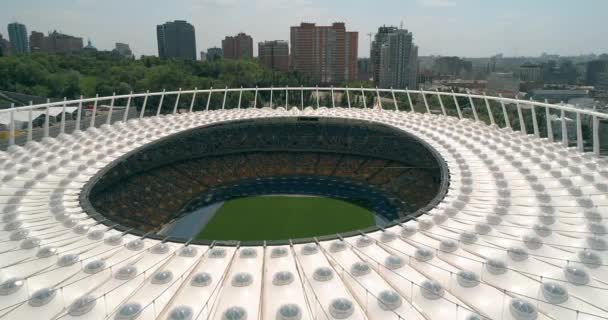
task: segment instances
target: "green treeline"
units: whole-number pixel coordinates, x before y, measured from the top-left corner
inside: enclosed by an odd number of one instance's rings
[[[66,97],[70,99],[80,96],[90,97],[96,94],[103,96],[133,92],[155,91],[199,88],[249,87],[260,86],[297,86],[310,84],[306,78],[295,72],[288,73],[273,71],[261,65],[254,60],[243,60],[239,61],[221,60],[210,62],[171,60],[164,60],[154,57],[143,57],[138,60],[113,58],[111,55],[103,53],[92,53],[77,55],[58,55],[38,54],[0,57],[0,90],[4,90],[43,97],[60,98]]]

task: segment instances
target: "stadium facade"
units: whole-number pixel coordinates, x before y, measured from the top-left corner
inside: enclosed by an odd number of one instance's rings
[[[149,93],[61,102],[4,111],[14,120],[17,113],[76,105],[79,111],[70,126],[63,120],[57,132],[46,123],[41,141],[37,141],[31,124],[20,137],[10,125],[8,151],[0,153],[0,241],[0,317],[7,319],[395,319],[605,319],[608,315],[608,244],[605,222],[608,162],[599,156],[598,121],[607,115],[572,107],[497,97],[422,91],[333,88],[250,88]],[[441,176],[437,189],[429,189],[425,205],[414,214],[397,217],[390,225],[342,235],[259,243],[193,242],[188,239],[161,238],[108,214],[127,215],[130,211],[118,212],[117,197],[94,198],[96,184],[104,195],[104,183],[111,185],[151,171],[141,166],[164,161],[168,156],[150,157],[181,141],[193,139],[212,130],[246,130],[247,126],[282,126],[297,120],[316,122],[334,132],[343,132],[337,120],[354,123],[352,127],[373,128],[407,139],[392,152],[376,154],[381,160],[415,164],[416,159],[432,160]],[[538,111],[593,119],[589,153],[579,124],[575,141],[554,141],[551,117],[547,116],[546,128],[538,118]],[[269,93],[284,92],[285,105],[259,105],[260,98]],[[375,151],[344,144],[340,155],[371,157]],[[355,108],[350,101],[356,95],[378,96],[375,106]],[[324,153],[336,145],[326,142],[299,152]],[[348,107],[335,107],[337,91],[347,96]],[[254,103],[243,108],[242,93],[255,92]],[[331,105],[321,106],[318,91],[332,95]],[[238,105],[226,105],[227,94],[238,94]],[[92,115],[86,119],[82,105],[94,104]],[[223,95],[221,106],[210,104],[212,95]],[[222,145],[217,156],[228,157],[229,146]],[[186,163],[196,157],[168,151],[173,157],[183,156]],[[411,110],[399,105],[400,96],[410,101]],[[443,102],[453,98],[456,111],[448,109]],[[113,108],[119,99],[127,101],[124,109]],[[399,155],[403,146],[420,150]],[[273,167],[281,158],[263,159]],[[526,119],[532,117],[533,127],[526,129]],[[261,149],[278,146],[273,143],[263,143]],[[430,104],[430,97],[437,97],[438,105]],[[513,110],[518,119],[509,121]],[[295,150],[282,146],[282,152]],[[356,179],[351,173],[343,178]]]

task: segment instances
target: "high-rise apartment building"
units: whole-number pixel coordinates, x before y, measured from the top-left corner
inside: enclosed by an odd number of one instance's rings
[[[226,36],[224,40],[222,40],[223,57],[226,59],[238,60],[240,59],[253,58],[253,41],[252,37],[244,33],[240,33],[235,36]]]
[[[594,60],[588,62],[586,68],[586,82],[588,85],[595,86],[596,88],[608,90],[608,60]]]
[[[261,63],[271,69],[286,72],[289,70],[289,46],[287,41],[277,40],[273,41],[266,41],[258,43],[258,58]]]
[[[213,48],[208,48],[207,53],[206,60],[209,61],[215,61],[223,58],[223,52],[222,48],[216,47],[211,47]]]
[[[82,38],[64,34],[55,31],[48,36],[50,51],[56,53],[74,53],[82,51],[84,47]]]
[[[75,53],[83,50],[83,40],[82,38],[64,34],[54,31],[47,36],[40,32],[32,31],[29,39],[31,51],[33,52],[56,53]]]
[[[334,23],[330,26],[317,26],[313,23],[301,23],[301,25],[291,27],[291,69],[307,75],[314,81],[320,84],[339,84],[345,81],[356,80],[358,76],[357,68],[358,46],[358,32],[347,32],[344,23]]]
[[[29,47],[26,25],[17,22],[8,24],[9,39],[12,47],[12,52],[16,54],[25,54],[30,52]]]
[[[344,32],[345,37],[344,48],[344,59],[343,63],[344,67],[344,78],[339,82],[354,80],[358,80],[358,32]],[[341,69],[337,69],[336,74],[340,75],[342,74]],[[338,62],[342,63],[340,58],[341,54],[338,54]]]
[[[115,43],[115,47],[114,51],[121,57],[131,58],[133,55],[132,50],[131,50],[129,45],[124,43]]]
[[[398,28],[393,26],[383,26],[378,28],[378,32],[374,35],[374,40],[371,45],[370,52],[370,57],[372,73],[372,77],[377,85],[379,84],[380,75],[381,49],[386,42],[389,34],[394,32],[398,30]]]
[[[2,34],[0,34],[0,57],[4,56],[8,56],[11,55],[11,49],[10,42],[7,40],[3,38]]]
[[[196,60],[196,50],[195,31],[194,26],[187,22],[182,20],[175,20],[177,21],[169,22],[157,26],[157,37],[159,57],[162,58],[176,58],[190,60]]]
[[[413,34],[404,29],[399,29],[395,28],[376,40],[381,42],[372,45],[372,52],[374,51],[374,47],[380,45],[379,66],[378,78],[373,79],[378,86],[385,88],[408,88],[413,89],[417,88],[418,61],[418,49],[413,42]]]
[[[358,61],[358,79],[362,81],[368,81],[372,79],[372,75],[371,60],[370,58],[359,58]]]
[[[31,52],[33,53],[40,52],[44,52],[46,49],[46,42],[44,33],[35,31],[32,31],[29,38],[30,48]]]

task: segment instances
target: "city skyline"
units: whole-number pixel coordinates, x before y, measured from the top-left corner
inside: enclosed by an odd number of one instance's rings
[[[258,0],[254,1],[234,0],[184,0],[180,6],[163,3],[155,0],[147,1],[138,0],[129,2],[80,0],[76,1],[59,0],[52,3],[38,3],[32,0],[19,1],[7,0],[0,16],[0,26],[17,21],[26,25],[29,30],[45,32],[55,30],[89,39],[100,49],[111,49],[115,42],[130,43],[136,55],[157,55],[155,26],[166,21],[185,20],[193,24],[196,30],[197,51],[220,45],[225,36],[245,31],[254,38],[254,53],[260,40],[289,40],[289,27],[305,22],[310,22],[324,25],[343,21],[351,30],[359,32],[359,57],[369,57],[369,40],[367,33],[374,33],[380,25],[398,25],[403,21],[403,27],[414,33],[421,56],[434,55],[476,57],[485,57],[500,53],[510,56],[537,56],[544,52],[563,55],[598,54],[608,51],[608,44],[604,39],[608,26],[595,23],[602,20],[601,13],[608,10],[608,3],[591,0],[585,1],[588,5],[560,0],[556,1],[541,0],[533,3],[517,0],[507,3],[494,3],[490,6],[479,0],[415,0],[401,1],[391,0],[353,5],[341,0],[327,3],[316,0]],[[137,19],[133,19],[133,12],[139,12]],[[392,10],[377,10],[384,6]],[[117,3],[124,10],[116,10]],[[484,45],[474,46],[470,43],[479,43]]]

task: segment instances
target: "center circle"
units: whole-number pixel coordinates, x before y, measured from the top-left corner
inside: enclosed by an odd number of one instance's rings
[[[214,240],[260,241],[264,240],[283,241],[294,239],[352,234],[406,221],[424,213],[442,199],[447,191],[447,167],[436,151],[420,139],[402,130],[383,124],[359,120],[308,116],[304,117],[280,117],[226,121],[190,129],[163,137],[125,154],[102,169],[86,184],[79,200],[87,213],[101,222],[117,229],[158,238],[207,243]]]

